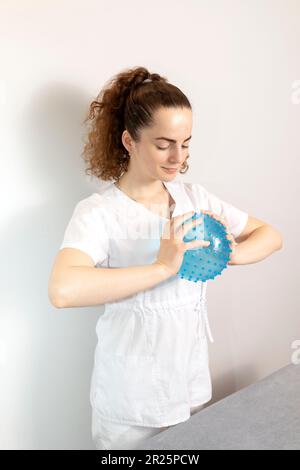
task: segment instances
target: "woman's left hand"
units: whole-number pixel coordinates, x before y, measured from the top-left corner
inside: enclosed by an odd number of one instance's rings
[[[226,238],[231,242],[230,245],[230,249],[232,250],[230,253],[230,257],[228,263],[228,265],[233,264],[236,251],[236,247],[238,244],[235,240],[230,231],[227,221],[214,213],[208,210],[203,210],[201,211],[203,214],[207,214],[211,216],[223,224],[226,230],[227,234]]]

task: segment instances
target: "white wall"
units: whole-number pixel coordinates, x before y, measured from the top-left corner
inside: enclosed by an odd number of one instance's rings
[[[94,350],[96,343],[95,325],[103,308],[56,309],[48,302],[47,289],[49,272],[75,204],[93,191],[97,183],[85,176],[80,154],[82,150],[82,121],[88,105],[109,78],[125,68],[140,65],[165,76],[184,91],[190,99],[194,110],[193,138],[189,172],[180,178],[200,183],[223,199],[274,225],[284,235],[284,248],[262,262],[243,266],[232,266],[207,287],[208,306],[215,342],[210,348],[215,400],[258,380],[291,361],[292,342],[300,338],[299,302],[297,297],[299,258],[299,214],[298,203],[300,141],[299,137],[300,105],[299,81],[300,0],[193,0],[138,1],[2,0],[0,4],[0,35],[1,171],[0,175],[1,211],[0,382],[0,449],[91,449],[89,390]],[[298,87],[292,100],[293,84]]]

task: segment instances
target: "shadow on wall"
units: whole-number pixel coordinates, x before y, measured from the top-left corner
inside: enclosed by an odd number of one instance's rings
[[[2,282],[0,330],[6,352],[1,371],[3,377],[1,415],[6,431],[1,447],[17,449],[93,449],[90,432],[91,412],[89,402],[89,388],[96,342],[95,325],[103,307],[72,309],[54,309],[48,298],[48,281],[55,256],[62,240],[64,231],[76,203],[94,191],[93,185],[87,183],[88,178],[84,173],[84,163],[80,155],[83,148],[83,122],[90,99],[79,90],[64,84],[54,83],[39,91],[17,120],[15,132],[21,143],[22,154],[20,158],[26,162],[23,188],[28,185],[28,193],[24,194],[24,206],[11,216],[1,234],[2,254],[2,265],[7,267]],[[33,203],[27,203],[33,192]]]
[[[252,364],[247,365],[243,365],[242,369],[237,372],[232,369],[232,371],[227,371],[227,373],[223,375],[218,374],[216,377],[212,376],[213,390],[213,396],[211,401],[204,406],[209,406],[247,386],[258,381],[258,375],[257,368]]]

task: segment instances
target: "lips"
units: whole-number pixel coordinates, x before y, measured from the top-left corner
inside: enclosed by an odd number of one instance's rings
[[[162,167],[162,170],[163,168],[165,172],[169,174],[176,174],[177,172],[177,168],[168,168]]]

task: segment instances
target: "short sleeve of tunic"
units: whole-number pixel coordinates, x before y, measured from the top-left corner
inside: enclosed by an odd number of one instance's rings
[[[75,248],[79,249],[87,254],[92,258],[94,265],[101,264],[108,258],[109,244],[109,240],[103,204],[101,200],[101,195],[95,193],[90,196],[78,202],[73,211],[71,218],[68,223],[64,234],[63,241],[59,248],[60,249],[67,247]]]
[[[199,184],[195,184],[195,188],[198,196],[201,202],[201,207],[212,212],[225,219],[227,222],[231,232],[234,238],[236,238],[241,234],[247,223],[248,217],[248,213],[242,209],[238,208],[230,203],[223,200],[216,195],[208,191],[206,188]]]

